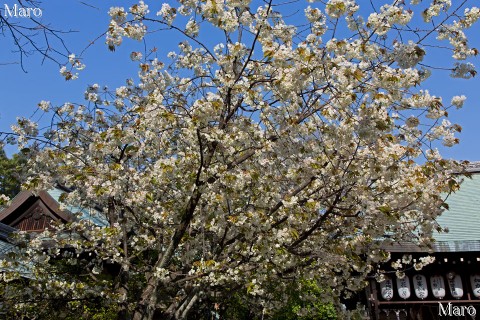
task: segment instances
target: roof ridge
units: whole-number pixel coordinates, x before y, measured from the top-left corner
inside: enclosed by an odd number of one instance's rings
[[[466,171],[471,173],[480,172],[480,161],[470,161],[472,162],[468,162],[465,166],[465,169]]]

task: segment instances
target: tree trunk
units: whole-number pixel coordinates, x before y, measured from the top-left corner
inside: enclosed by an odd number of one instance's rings
[[[158,284],[158,280],[153,275],[148,279],[147,286],[141,296],[140,300],[135,309],[132,320],[152,320],[156,307],[156,289]]]

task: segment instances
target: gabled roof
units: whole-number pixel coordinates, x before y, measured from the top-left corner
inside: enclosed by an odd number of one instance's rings
[[[53,221],[62,222],[68,222],[76,219],[89,220],[99,226],[107,226],[107,221],[102,213],[98,209],[85,208],[77,206],[66,206],[64,210],[60,204],[60,197],[63,193],[71,191],[58,187],[47,191],[41,191],[37,192],[29,191],[22,191],[12,200],[11,205],[0,212],[0,222],[16,229],[27,231],[41,231],[48,227]]]
[[[60,209],[59,203],[53,199],[47,191],[40,191],[37,193],[30,191],[22,191],[13,199],[11,205],[2,211],[0,213],[0,222],[19,229],[24,230],[22,223],[24,222],[30,224],[26,230],[40,230],[48,224],[50,220],[66,222],[70,221],[74,218],[71,213]]]
[[[12,201],[9,207],[0,212],[0,259],[10,253],[14,253],[17,248],[13,242],[9,238],[10,233],[20,230],[24,231],[35,232],[42,231],[51,226],[52,222],[66,222],[81,219],[88,220],[99,226],[107,226],[107,221],[101,211],[97,208],[85,208],[77,206],[66,206],[66,209],[61,208],[60,198],[63,193],[72,191],[62,187],[57,187],[48,191],[41,191],[37,192],[27,191],[20,192]],[[29,263],[17,266],[14,271],[18,272],[25,278],[33,278],[34,274],[31,270],[31,265]],[[8,270],[0,267],[0,271]]]

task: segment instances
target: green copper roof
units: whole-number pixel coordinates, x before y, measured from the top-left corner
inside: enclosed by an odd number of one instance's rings
[[[450,195],[447,200],[449,207],[437,220],[442,227],[448,227],[449,233],[434,234],[434,238],[438,241],[463,241],[480,240],[480,172],[472,173],[472,178],[465,178],[459,189],[456,193]]]

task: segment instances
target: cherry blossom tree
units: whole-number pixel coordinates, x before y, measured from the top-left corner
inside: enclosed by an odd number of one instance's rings
[[[3,149],[0,149],[0,194],[11,197],[14,197],[20,190],[23,178],[22,176],[25,171],[24,168],[27,161],[24,156],[20,153],[16,154],[9,158]]]
[[[138,80],[130,80],[112,92],[92,84],[85,93],[86,103],[55,106],[43,100],[38,108],[53,115],[52,126],[45,130],[26,118],[13,127],[19,147],[29,149],[33,158],[26,187],[49,189],[58,182],[73,189],[62,197],[63,203],[101,208],[108,225],[102,227],[83,219],[59,226],[27,241],[2,261],[4,286],[10,286],[3,305],[16,314],[37,315],[44,311],[76,314],[97,300],[96,309],[114,313],[117,318],[148,319],[183,319],[207,304],[212,308],[240,290],[256,300],[266,317],[283,304],[289,287],[306,281],[324,288],[326,303],[364,288],[366,275],[376,273],[375,264],[389,258],[384,246],[397,241],[410,241],[427,246],[431,241],[432,230],[441,229],[435,220],[445,206],[443,195],[458,189],[458,181],[450,173],[461,169],[461,164],[443,159],[437,148],[440,143],[449,147],[459,142],[455,135],[462,127],[447,121],[449,107],[460,108],[466,97],[442,97],[429,93],[423,82],[440,67],[455,78],[472,78],[476,72],[470,58],[479,52],[469,46],[465,31],[479,19],[480,10],[463,1],[356,1],[352,0],[296,1],[182,0],[175,4],[164,4],[154,13],[143,0],[127,8],[113,7],[106,42],[111,50],[122,44],[124,38],[142,39],[155,36],[148,31],[174,33],[181,41],[176,51],[161,59],[133,51],[131,58],[139,63]],[[30,266],[31,277],[23,281],[15,267],[22,261]],[[438,67],[429,60],[430,52],[445,54],[444,65]]]

